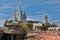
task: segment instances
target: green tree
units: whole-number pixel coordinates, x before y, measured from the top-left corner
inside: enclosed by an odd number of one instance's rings
[[[33,29],[33,24],[31,23],[26,24],[28,25],[28,29],[31,30]]]
[[[48,22],[46,22],[45,25],[45,30],[46,30],[50,27],[51,27],[50,23]]]
[[[46,22],[45,25],[46,27],[50,27],[51,26],[49,22]]]
[[[41,29],[46,31],[50,26],[50,23],[46,22],[45,25],[43,22],[41,28]]]
[[[27,22],[23,22],[22,25],[23,28],[26,33],[27,33],[28,30],[27,29],[28,25],[27,27]]]

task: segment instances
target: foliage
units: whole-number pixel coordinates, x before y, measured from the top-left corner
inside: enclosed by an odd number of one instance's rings
[[[28,23],[24,22],[22,24],[23,31],[24,29],[25,34],[27,34],[27,24]]]
[[[22,25],[22,27],[26,28],[27,27],[27,23],[25,22],[23,22]]]
[[[51,26],[50,23],[46,22],[45,25],[45,27],[50,27]]]
[[[46,28],[44,24],[42,22],[42,24],[41,28],[40,26],[41,30],[45,30]]]
[[[49,26],[50,28],[50,23],[46,22],[45,25],[43,22],[41,28],[43,30],[47,30],[48,28]]]
[[[32,30],[33,26],[33,24],[31,23],[26,24],[28,25],[28,29]]]
[[[39,21],[28,21],[28,23],[39,23]]]

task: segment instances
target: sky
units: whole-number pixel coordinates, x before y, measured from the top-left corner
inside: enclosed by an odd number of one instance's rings
[[[21,5],[23,11],[25,11],[27,16],[27,20],[32,20],[39,21],[43,22],[44,21],[43,17],[45,13],[46,14],[48,15],[48,21],[51,22],[59,21],[60,19],[60,0],[0,0],[0,27],[2,27],[6,19],[11,19],[13,13],[18,10],[19,6]]]

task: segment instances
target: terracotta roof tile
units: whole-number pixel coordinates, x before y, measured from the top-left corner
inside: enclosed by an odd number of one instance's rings
[[[51,33],[43,33],[41,34],[40,34],[34,38],[30,38],[29,40],[59,40],[57,36],[57,34],[53,33],[49,34]]]

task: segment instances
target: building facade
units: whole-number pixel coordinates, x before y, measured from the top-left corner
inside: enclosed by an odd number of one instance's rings
[[[40,23],[33,23],[33,30],[40,30],[40,28],[42,25],[42,23],[38,22]]]

